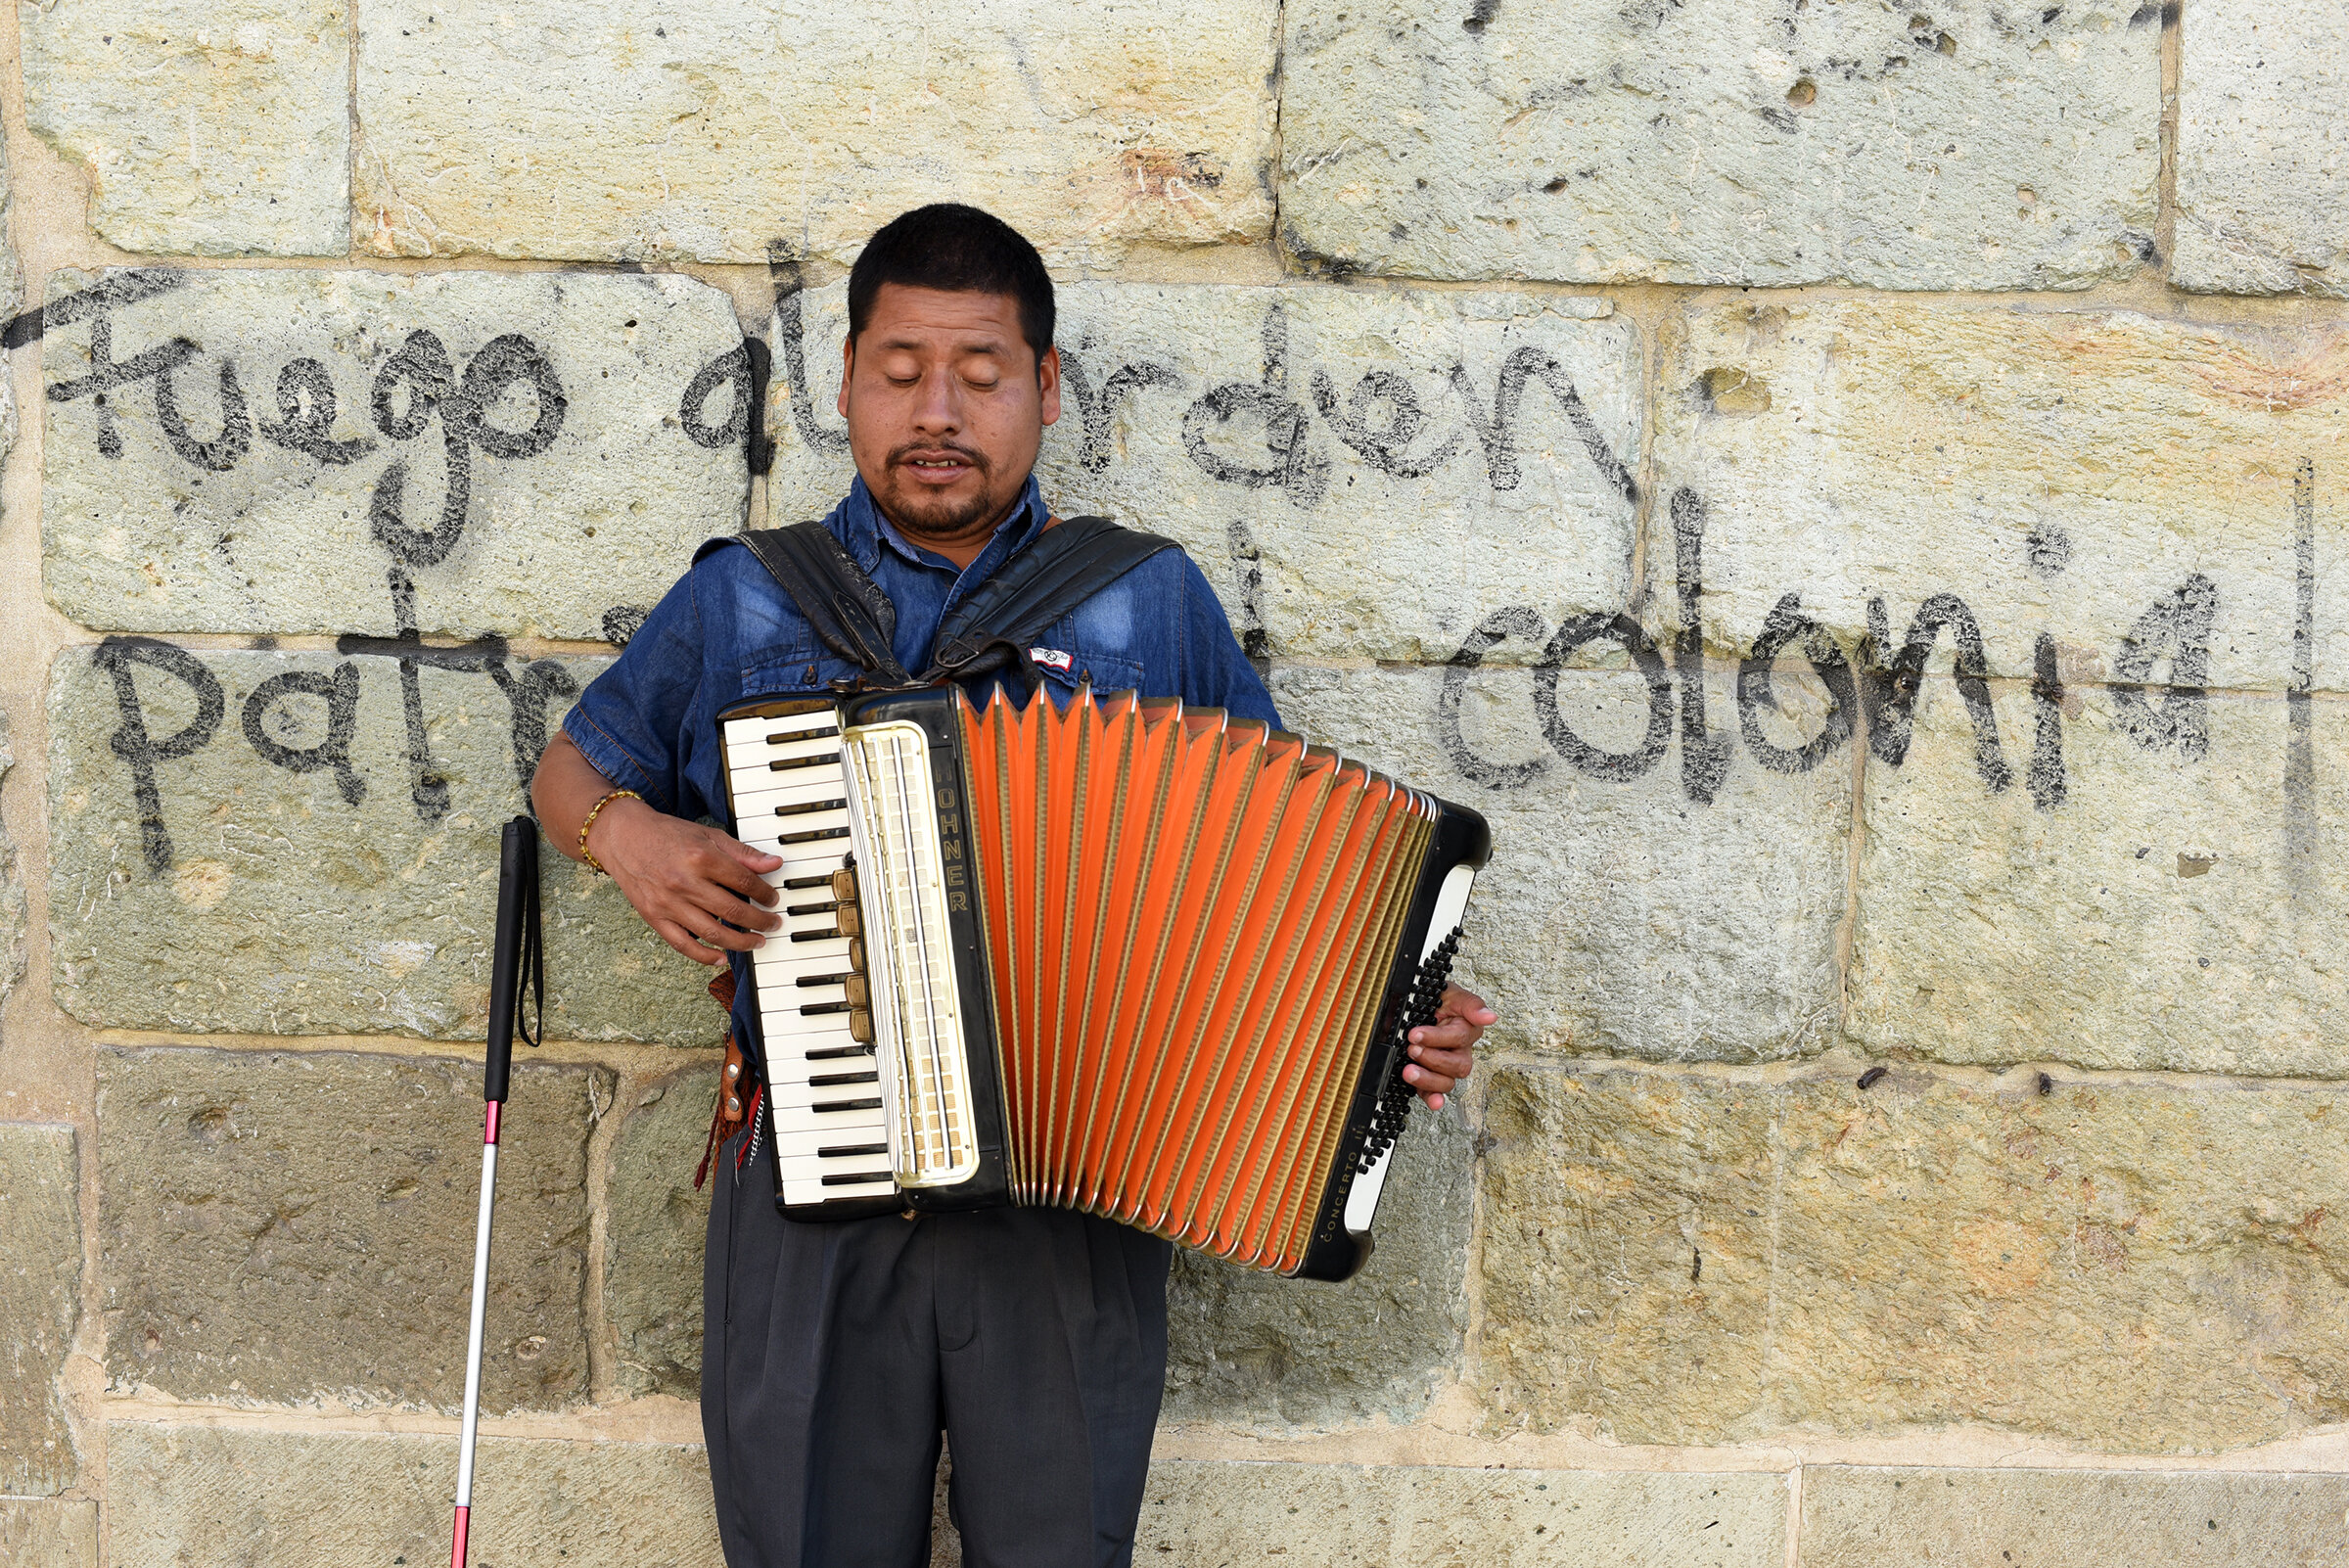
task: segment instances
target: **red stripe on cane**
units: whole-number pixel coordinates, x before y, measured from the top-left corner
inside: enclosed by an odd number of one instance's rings
[[[484,1146],[497,1146],[499,1139],[502,1102],[490,1101],[486,1103],[485,1118]]]
[[[470,1508],[460,1504],[455,1510],[451,1568],[466,1568]]]

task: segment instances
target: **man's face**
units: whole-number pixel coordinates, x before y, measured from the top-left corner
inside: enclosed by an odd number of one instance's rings
[[[1048,349],[1039,361],[1022,337],[1016,300],[1008,296],[886,285],[878,291],[863,331],[847,345],[839,407],[848,424],[851,449],[857,471],[887,516],[911,537],[935,548],[981,545],[1021,493],[1038,453],[1042,429],[1060,416],[1057,349]]]

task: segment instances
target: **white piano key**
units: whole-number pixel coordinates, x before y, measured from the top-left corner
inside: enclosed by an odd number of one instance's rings
[[[795,979],[803,973],[846,971],[850,938],[833,937],[814,941],[770,940],[753,952],[755,970],[761,984],[767,984],[770,976],[788,976]],[[832,969],[825,971],[821,966],[828,963]]]
[[[883,1128],[883,1112],[877,1108],[849,1112],[817,1112],[813,1108],[776,1105],[772,1110],[773,1125],[779,1133],[819,1131],[827,1133],[839,1131],[877,1131]]]
[[[879,1084],[857,1084],[817,1085],[807,1083],[777,1083],[768,1085],[768,1093],[778,1111],[801,1109],[824,1110],[827,1106],[838,1107],[844,1102],[875,1098],[881,1093]],[[832,1114],[849,1115],[856,1113],[843,1109]]]
[[[849,1072],[873,1070],[874,1057],[862,1054],[840,1058],[789,1059],[776,1055],[770,1048],[767,1070],[769,1079],[775,1084],[804,1084],[815,1077],[830,1077]]]
[[[731,748],[761,743],[770,735],[787,734],[824,727],[837,727],[839,715],[836,707],[826,704],[799,714],[762,716],[751,715],[728,720],[724,727],[726,745]]]
[[[848,840],[815,840],[797,837],[808,833],[847,829],[850,825],[849,810],[844,807],[826,810],[771,819],[775,830],[772,836],[785,843],[838,843],[846,847]]]
[[[824,1130],[792,1132],[780,1135],[776,1140],[777,1153],[784,1158],[816,1156],[822,1149],[866,1146],[885,1146],[887,1137],[880,1131],[851,1130],[846,1135]]]
[[[738,783],[733,793],[733,802],[738,815],[747,818],[755,814],[771,815],[775,807],[804,805],[815,801],[845,798],[845,779],[837,773],[826,776],[824,769],[812,768],[798,772],[765,774],[746,788]]]
[[[781,1064],[808,1060],[807,1052],[816,1051],[848,1050],[859,1044],[844,1029],[817,1034],[790,1029],[785,1021],[769,1015],[761,1018],[761,1031],[767,1046],[767,1055],[777,1063],[777,1076],[783,1076]],[[852,1060],[855,1058],[822,1056],[811,1059],[818,1063]]]
[[[827,1157],[815,1155],[784,1156],[781,1162],[783,1180],[818,1179],[826,1175],[858,1174],[873,1179],[891,1179],[893,1173],[890,1158],[884,1153]]]
[[[738,740],[729,737],[726,744],[727,761],[731,766],[741,767],[754,761],[780,755],[790,755],[794,747],[827,746],[836,752],[841,746],[836,715],[800,715],[802,719],[815,718],[816,722],[774,721],[762,731]]]
[[[777,855],[784,862],[772,871],[760,873],[762,880],[788,895],[801,896],[815,890],[789,886],[791,882],[817,877],[826,878],[848,865],[849,841],[828,841],[835,849],[811,855],[805,853],[810,846],[788,847],[796,853]],[[744,839],[746,845],[763,853],[777,853],[781,847],[772,840],[762,843],[755,839]],[[825,846],[815,846],[821,853]]]
[[[871,1183],[830,1186],[814,1181],[784,1183],[784,1201],[794,1206],[808,1205],[853,1198],[894,1196],[897,1190],[893,1181],[886,1177]]]
[[[756,780],[737,778],[729,783],[728,799],[739,822],[748,829],[771,822],[780,824],[790,820],[789,813],[778,817],[773,810],[778,806],[797,806],[811,800],[845,799],[846,782],[840,772],[822,769],[809,769],[795,773],[760,774]]]
[[[793,983],[761,991],[759,1013],[762,1030],[789,1038],[806,1049],[839,1043],[848,1032],[848,1013],[806,1014],[799,1010],[809,1003],[801,998],[829,992],[838,1000],[845,989],[837,986],[801,988]]]
[[[729,749],[726,758],[730,786],[736,793],[769,787],[795,774],[838,776],[842,770],[839,740],[833,736],[778,744]]]

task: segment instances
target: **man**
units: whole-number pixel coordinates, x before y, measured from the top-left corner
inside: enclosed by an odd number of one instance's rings
[[[732,1568],[908,1568],[927,1561],[931,1487],[943,1425],[954,1456],[952,1507],[971,1563],[1040,1568],[1128,1562],[1164,1377],[1168,1243],[1070,1210],[1018,1209],[812,1224],[784,1221],[753,1169],[736,1174],[731,1143],[718,1163],[706,1268],[704,1416],[721,1536]],[[894,655],[909,670],[925,669],[942,617],[1052,525],[1032,474],[1044,428],[1060,415],[1051,283],[1034,248],[1002,222],[965,206],[933,206],[902,215],[876,234],[852,269],[841,401],[858,479],[825,525],[895,604]],[[728,955],[747,981],[745,953],[780,923],[763,874],[781,865],[697,819],[725,814],[714,715],[746,696],[807,691],[859,672],[828,652],[779,584],[745,547],[708,549],[571,713],[532,784],[537,815],[558,847],[607,869],[640,916],[677,950],[705,964]],[[1129,687],[1276,724],[1273,707],[1196,565],[1168,549],[1112,581],[1046,634],[1068,658],[1041,670],[1061,701],[1081,672],[1105,691]],[[1496,1015],[1455,990],[1437,1024],[1414,1034],[1406,1077],[1432,1106],[1469,1073],[1470,1048]],[[736,1039],[757,1040],[746,983],[735,1005]]]

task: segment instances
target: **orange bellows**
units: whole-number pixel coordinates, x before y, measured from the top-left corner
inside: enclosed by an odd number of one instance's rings
[[[1126,693],[1098,702],[1087,692],[1063,709],[1044,699],[1017,708],[998,694],[978,710],[960,697],[970,829],[1003,1090],[1005,1157],[1014,1201],[1079,1208],[1261,1268],[1292,1271],[1302,1259],[1334,1165],[1435,821],[1435,803],[1327,750],[1255,723]]]

